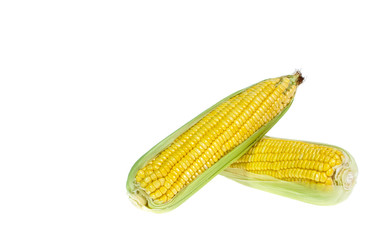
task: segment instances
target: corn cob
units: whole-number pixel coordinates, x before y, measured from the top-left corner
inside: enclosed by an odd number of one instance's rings
[[[295,74],[266,80],[239,91],[225,98],[202,113],[159,143],[137,161],[130,171],[126,186],[130,197],[137,206],[156,212],[162,212],[170,210],[178,206],[226,167],[248,150],[254,142],[259,140],[282,116],[288,109],[292,102],[298,85],[303,81],[301,74],[297,71]]]
[[[358,174],[357,167],[353,158],[347,151],[335,146],[323,144],[265,137],[250,148],[248,152],[241,157],[227,168],[221,174],[245,185],[290,197],[299,200],[320,205],[328,205],[335,204],[345,199],[350,193],[354,185]]]

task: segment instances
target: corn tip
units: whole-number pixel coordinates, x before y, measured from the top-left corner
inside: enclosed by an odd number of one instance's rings
[[[296,80],[296,84],[297,86],[301,85],[304,80],[304,78],[300,70],[296,70],[294,74],[292,75],[296,78],[295,82]]]

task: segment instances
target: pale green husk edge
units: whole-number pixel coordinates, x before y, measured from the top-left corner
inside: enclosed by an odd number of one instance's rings
[[[325,206],[338,204],[346,199],[351,193],[355,185],[358,174],[358,167],[352,155],[344,149],[336,146],[327,144],[305,141],[300,141],[302,142],[316,144],[335,148],[341,151],[345,156],[344,170],[348,170],[353,173],[354,179],[352,185],[347,190],[343,185],[334,186],[329,190],[315,188],[311,188],[308,186],[297,183],[285,181],[266,175],[255,174],[242,169],[232,168],[227,168],[219,174],[247,186],[275,194],[312,204]]]
[[[134,164],[129,173],[126,185],[127,193],[134,204],[138,207],[152,212],[161,213],[169,211],[174,209],[180,205],[217,175],[223,170],[238,159],[251,148],[251,146],[261,139],[289,109],[294,99],[294,97],[281,113],[280,113],[268,123],[263,126],[247,139],[219,160],[212,166],[200,175],[186,187],[179,192],[171,201],[161,204],[157,204],[150,198],[145,198],[141,195],[138,195],[139,186],[135,186],[135,178],[137,171],[144,166],[160,152],[166,148],[180,135],[191,127],[212,110],[225,101],[253,86],[262,82],[262,81],[238,91],[228,96],[206,110],[171,134],[152,148],[146,153]],[[297,77],[293,75],[283,76],[288,77],[295,84]],[[268,82],[269,79],[263,80]]]

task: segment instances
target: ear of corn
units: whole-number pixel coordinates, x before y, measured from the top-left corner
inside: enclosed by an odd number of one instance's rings
[[[297,86],[304,80],[298,71],[296,74],[266,80],[239,91],[225,98],[202,113],[160,142],[139,159],[132,168],[129,174],[126,186],[131,200],[139,207],[156,212],[168,211],[177,207],[230,164],[236,160],[243,154],[257,141],[280,119],[290,106],[293,100]]]
[[[334,146],[325,144],[283,139],[265,137],[253,146],[240,158],[221,173],[223,175],[242,184],[259,189],[317,205],[330,205],[338,203],[347,198],[351,192],[355,184],[358,172],[356,164],[352,156],[344,149]]]

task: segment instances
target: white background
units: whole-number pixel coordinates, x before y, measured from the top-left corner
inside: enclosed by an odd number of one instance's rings
[[[9,1],[0,1],[0,239],[283,239],[348,239],[368,237],[383,238],[384,195],[384,132],[385,47],[384,26],[385,18],[381,1],[198,1]],[[125,181],[131,167],[138,158],[162,139],[205,109],[231,93],[264,79],[293,73],[295,69],[301,69],[307,80],[299,87],[293,107],[267,135],[329,143],[346,148],[355,158],[360,170],[358,182],[351,196],[344,202],[334,206],[320,207],[252,189],[218,176],[177,209],[165,214],[153,214],[135,208],[128,199],[125,189]]]

